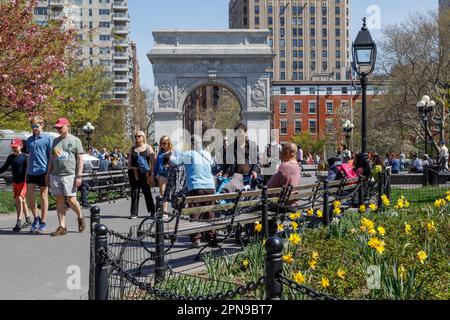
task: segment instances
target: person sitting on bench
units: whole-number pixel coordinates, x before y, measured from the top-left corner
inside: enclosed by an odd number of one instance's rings
[[[300,168],[297,161],[297,155],[298,149],[296,145],[292,143],[288,143],[283,145],[280,157],[282,162],[277,172],[272,176],[267,185],[268,189],[275,188],[285,187],[292,186],[300,186]]]

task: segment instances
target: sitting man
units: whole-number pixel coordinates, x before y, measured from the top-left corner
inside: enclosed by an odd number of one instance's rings
[[[277,188],[287,186],[300,186],[300,167],[297,161],[297,155],[298,149],[296,145],[292,143],[283,144],[280,156],[282,163],[278,169],[275,175],[272,176],[267,185],[268,188]]]
[[[328,161],[328,181],[333,181],[337,180],[342,179],[341,173],[340,172],[338,168],[342,163],[340,159],[338,158],[330,158]]]
[[[411,169],[411,173],[423,173],[423,162],[417,154],[416,153],[413,163],[413,167]]]

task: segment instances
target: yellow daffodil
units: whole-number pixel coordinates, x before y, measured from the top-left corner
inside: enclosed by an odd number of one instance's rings
[[[342,206],[340,205],[342,205],[340,201],[334,201],[333,206],[335,207],[333,208],[338,208]]]
[[[445,194],[448,196],[450,195],[450,190],[448,190],[448,192],[447,190]]]
[[[265,246],[265,245],[267,241],[268,240],[264,238],[262,242],[262,245]]]
[[[359,212],[361,213],[365,213],[367,209],[365,205],[364,204],[359,207]]]
[[[259,222],[255,222],[255,230],[258,234],[259,233],[262,231],[262,224]]]
[[[377,234],[377,231],[374,229],[369,229],[368,232],[369,235],[373,236]]]
[[[446,204],[446,200],[444,199],[438,199],[434,202],[434,206],[439,209],[440,208],[445,206]]]
[[[295,233],[290,235],[289,240],[293,245],[298,245],[301,241],[301,237],[297,234]]]
[[[284,231],[284,227],[283,224],[278,224],[277,228],[278,232],[280,232]]]
[[[403,266],[402,264],[399,268],[399,273],[400,277],[403,277],[405,275],[406,271],[404,267]]]
[[[293,257],[292,253],[289,254],[284,256],[283,255],[283,260],[285,263],[292,264],[294,260]]]
[[[297,230],[299,225],[298,224],[297,222],[293,221],[292,223],[292,227],[294,230],[295,232]]]
[[[398,199],[397,204],[395,207],[396,209],[400,209],[407,208],[410,206],[410,203],[406,200],[404,196],[402,195],[400,199]]]
[[[437,231],[435,225],[434,221],[432,221],[427,224],[427,229],[430,231],[435,231],[435,232]]]
[[[374,235],[372,234],[376,233],[375,228],[375,224],[372,220],[365,218],[364,217],[361,221],[361,226],[360,228],[362,232],[369,232],[367,233]]]
[[[342,279],[343,280],[345,279],[346,271],[344,270],[345,269],[339,268],[337,273],[338,277]]]
[[[309,216],[313,216],[314,214],[314,210],[315,209],[311,208],[307,211],[307,215]]]
[[[243,261],[242,264],[245,269],[247,269],[249,265],[249,259],[248,261],[247,259]]]
[[[380,242],[376,248],[375,248],[377,252],[381,255],[385,250],[385,243],[384,241],[380,241]]]
[[[333,210],[333,214],[336,216],[340,216],[342,214],[342,210],[338,207]]]
[[[374,204],[370,204],[369,207],[372,212],[373,210],[373,212],[378,210],[378,206]]]
[[[386,232],[385,228],[380,226],[380,227],[377,228],[378,233],[382,236],[385,236]]]
[[[317,262],[318,264],[317,260],[313,259],[308,262],[308,263],[311,269],[315,270],[317,266]]]
[[[374,237],[369,240],[368,244],[371,248],[376,249],[376,251],[380,254],[382,254],[385,250],[385,242],[380,240],[376,237]]]
[[[305,276],[300,272],[296,272],[298,273],[294,274],[294,281],[299,284],[304,284],[305,282]]]
[[[318,252],[317,251],[313,251],[312,255],[312,259],[317,260],[319,257],[320,256]]]
[[[417,255],[418,258],[423,265],[424,263],[424,262],[427,258],[428,257],[426,253],[423,251],[419,251]]]
[[[330,283],[328,278],[326,277],[322,277],[322,279],[320,283],[321,286],[326,289],[328,286],[329,288]]]
[[[297,212],[299,213],[292,214],[289,216],[291,220],[296,220],[300,218],[301,217],[301,213]]]
[[[387,195],[382,195],[382,201],[384,206],[390,206],[391,203],[390,202],[389,197],[388,199]]]
[[[450,194],[446,196],[445,200],[448,202],[450,202]]]
[[[405,222],[405,232],[408,236],[411,232],[412,228],[410,224],[406,224]]]
[[[317,212],[316,213],[318,218],[323,218],[323,211],[321,210],[317,210]]]

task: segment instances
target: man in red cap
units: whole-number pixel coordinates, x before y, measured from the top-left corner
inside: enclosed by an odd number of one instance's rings
[[[53,141],[51,158],[49,164],[49,175],[47,179],[49,183],[52,194],[56,196],[57,212],[60,226],[52,234],[52,236],[63,236],[67,234],[65,216],[66,212],[65,207],[65,199],[72,210],[77,214],[78,222],[78,231],[83,232],[86,227],[84,216],[82,215],[80,205],[76,198],[77,192],[77,188],[81,186],[82,182],[83,164],[83,155],[84,151],[80,139],[74,136],[69,133],[69,121],[65,118],[60,118],[54,126],[58,131],[60,136]]]
[[[28,210],[25,198],[27,189],[25,180],[27,169],[28,155],[21,152],[22,146],[22,141],[19,139],[14,139],[11,143],[12,153],[8,157],[4,166],[0,168],[0,174],[6,171],[11,165],[13,177],[13,192],[16,205],[17,219],[16,225],[12,231],[19,232],[24,228],[31,226],[30,216]],[[24,214],[27,221],[22,225],[21,220]]]

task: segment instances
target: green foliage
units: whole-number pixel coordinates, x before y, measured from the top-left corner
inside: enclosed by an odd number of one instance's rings
[[[49,98],[50,104],[55,108],[55,112],[51,117],[51,123],[60,117],[65,117],[69,119],[73,128],[81,128],[88,122],[95,123],[99,117],[103,114],[104,109],[108,104],[108,100],[101,97],[112,88],[112,82],[110,78],[106,77],[102,66],[94,66],[96,67],[84,68],[74,67],[63,76],[55,79],[53,82],[55,89],[53,93]]]
[[[309,153],[313,155],[316,154],[322,154],[324,150],[324,147],[326,143],[326,139],[322,139],[316,140],[315,137],[314,137],[307,133],[296,134],[292,139],[292,142],[296,144],[297,145],[301,145],[302,149],[306,155]]]

